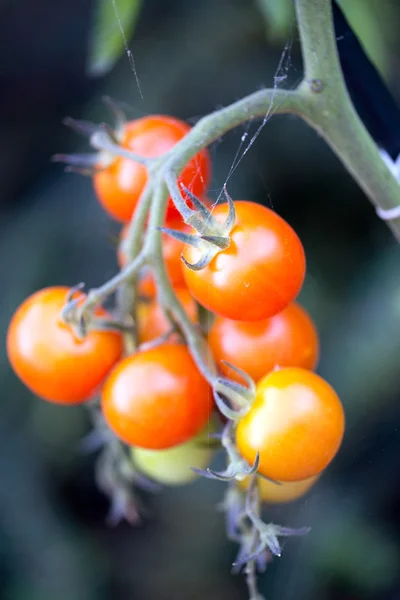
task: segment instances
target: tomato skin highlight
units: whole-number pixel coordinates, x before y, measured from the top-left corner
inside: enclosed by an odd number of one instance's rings
[[[320,477],[320,475],[317,475],[304,480],[282,483],[279,485],[261,477],[257,477],[257,483],[259,495],[261,502],[269,504],[286,504],[297,500],[305,495],[313,487]],[[247,478],[238,482],[238,486],[243,490],[247,490],[250,482],[250,478]]]
[[[7,351],[12,368],[21,380],[33,393],[50,402],[61,404],[77,404],[85,401],[95,392],[108,373],[121,356],[123,348],[121,335],[117,332],[105,331],[90,331],[83,340],[79,340],[69,326],[62,321],[61,314],[70,289],[66,287],[49,287],[32,294],[19,306],[10,323],[7,335]],[[100,316],[107,316],[106,311],[100,309],[96,312]]]
[[[109,426],[119,438],[127,444],[149,449],[166,449],[185,442],[200,432],[210,417],[213,406],[211,388],[198,370],[186,346],[175,343],[165,343],[148,350],[141,351],[124,359],[113,370],[104,385],[102,393],[102,408],[104,416]]]
[[[220,361],[225,361],[243,370],[256,382],[277,366],[284,367],[288,366],[299,367],[312,370],[316,368],[319,356],[319,340],[317,330],[307,311],[296,303],[292,303],[281,312],[268,319],[248,322],[227,319],[223,317],[217,317],[209,330],[208,339],[213,355],[222,374],[241,382],[240,377],[231,369]]]
[[[137,309],[138,323],[138,331],[140,343],[148,342],[157,338],[167,333],[171,326],[160,304],[154,299],[150,302],[140,302]],[[174,290],[178,299],[181,303],[185,311],[193,323],[198,323],[198,316],[197,305],[195,301],[191,296],[186,288]],[[174,333],[171,339],[178,337]]]
[[[127,158],[115,157],[111,164],[96,173],[93,178],[93,183],[96,194],[104,209],[115,219],[122,222],[128,222],[131,218],[140,197],[148,180],[147,170],[145,166]],[[163,115],[151,115],[131,121],[125,124],[120,142],[121,146],[145,158],[153,158],[158,157],[167,152],[191,130],[190,126],[183,121],[175,118]],[[188,162],[179,178],[179,182],[184,184],[194,195],[201,196],[205,191],[210,178],[211,165],[208,150],[202,150]],[[167,209],[167,220],[181,217],[170,198]]]
[[[247,201],[235,201],[236,221],[230,235],[231,242],[228,248],[218,253],[206,267],[196,272],[184,266],[184,275],[187,287],[199,303],[217,314],[233,320],[256,321],[270,317],[281,311],[296,298],[303,284],[306,267],[304,251],[301,241],[290,225],[272,210],[258,204]],[[195,264],[201,256],[199,249],[187,245],[184,250],[184,257],[190,263]],[[221,224],[226,218],[229,210],[225,203],[214,208],[213,215]]]
[[[239,452],[249,463],[253,463],[258,450],[260,454],[259,473],[271,479],[282,482],[303,480],[318,474],[331,462],[339,448],[343,437],[345,421],[343,408],[337,395],[331,386],[318,375],[308,370],[297,368],[284,368],[270,373],[258,383],[254,402],[248,413],[239,421],[236,432],[236,441]]]

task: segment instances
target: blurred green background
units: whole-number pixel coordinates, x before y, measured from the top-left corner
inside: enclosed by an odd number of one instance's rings
[[[93,33],[97,4],[88,0],[4,0],[0,6],[0,128],[0,327],[3,333],[15,308],[30,292],[47,285],[85,283],[97,286],[116,271],[115,251],[108,238],[119,230],[98,207],[89,179],[64,173],[61,166],[49,163],[52,153],[87,149],[84,142],[60,124],[65,115],[102,121],[109,117],[100,100],[105,93],[128,104],[131,118],[154,112],[172,114],[194,123],[200,116],[274,82],[274,75],[285,76],[280,85],[291,88],[301,77],[301,62],[290,2],[235,0],[143,0],[134,29],[126,25],[143,95],[142,99],[126,54],[111,68],[122,44],[113,14]],[[319,371],[341,394],[348,418],[344,443],[337,458],[308,497],[291,505],[266,510],[266,518],[290,526],[312,526],[310,535],[285,542],[283,556],[270,565],[259,586],[269,600],[399,600],[400,594],[400,248],[339,162],[317,136],[294,117],[271,118],[248,151],[242,154],[259,125],[256,121],[231,133],[211,147],[214,169],[210,196],[217,197],[238,154],[242,159],[227,181],[232,197],[251,199],[273,207],[295,227],[305,244],[309,273],[300,299],[314,317],[321,334],[322,355]],[[5,600],[243,600],[248,597],[242,578],[228,573],[237,548],[225,540],[222,515],[215,510],[224,490],[223,484],[202,480],[186,488],[168,489],[155,496],[142,496],[149,510],[140,527],[106,528],[107,500],[94,486],[93,458],[79,454],[77,445],[90,426],[84,408],[58,408],[32,397],[11,372],[2,343],[0,358],[0,599]],[[400,4],[395,0],[341,0],[350,20],[395,96],[400,100]],[[111,56],[99,56],[101,35],[110,42]],[[285,46],[284,70],[275,73]]]

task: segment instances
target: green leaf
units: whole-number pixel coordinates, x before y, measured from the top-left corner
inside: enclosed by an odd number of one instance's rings
[[[89,52],[86,70],[88,74],[94,77],[102,76],[112,68],[123,52],[128,41],[131,37],[138,17],[141,1],[139,0],[96,0],[96,4],[94,10],[92,29],[90,33],[89,46]]]
[[[272,42],[278,42],[285,41],[291,30],[294,22],[294,9],[292,0],[255,0],[264,18],[266,26],[268,39]]]
[[[387,78],[390,68],[390,56],[388,42],[397,23],[397,14],[395,8],[395,3],[387,2],[381,2],[381,0],[369,0],[369,3],[364,0],[339,0],[340,6],[367,54],[384,78]]]

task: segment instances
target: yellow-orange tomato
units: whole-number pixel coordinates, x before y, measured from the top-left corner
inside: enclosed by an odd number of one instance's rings
[[[15,372],[22,381],[33,393],[51,402],[62,404],[74,404],[83,402],[95,392],[110,370],[122,355],[122,339],[119,333],[108,331],[90,331],[84,339],[80,340],[74,335],[73,331],[61,318],[61,312],[70,290],[66,287],[49,287],[33,294],[20,305],[10,323],[7,336],[7,351],[10,362]],[[98,310],[98,316],[106,315],[106,311]]]
[[[304,279],[306,266],[303,246],[297,235],[289,224],[272,210],[252,202],[244,201],[234,201],[236,215],[235,224],[230,234],[230,245],[215,256],[207,266],[199,270],[193,270],[185,266],[183,270],[187,287],[197,301],[210,311],[230,319],[246,321],[258,321],[272,316],[281,311],[297,297]],[[184,257],[191,265],[196,263],[202,258],[201,249],[191,246],[185,246]],[[229,211],[227,203],[215,207],[212,214],[218,222],[223,223],[226,219]]]
[[[103,386],[102,397],[102,408],[105,419],[110,427],[119,438],[127,444],[150,449],[166,449],[183,443],[198,434],[210,418],[213,406],[211,389],[197,368],[189,351],[185,345],[174,343],[166,343],[151,349],[139,352],[126,358],[116,366]]]
[[[240,377],[235,372],[219,361],[226,361],[244,371],[256,382],[277,366],[283,367],[287,366],[300,367],[308,369],[315,369],[319,354],[319,342],[317,330],[308,313],[298,303],[293,303],[281,312],[268,319],[254,322],[236,321],[221,317],[217,317],[210,329],[208,339],[212,352],[219,368],[223,374],[239,381]]]
[[[167,333],[171,326],[160,304],[154,299],[150,302],[143,302],[139,303],[137,312],[138,322],[139,341],[142,343],[153,340]],[[197,305],[195,301],[188,292],[186,288],[175,290],[178,298],[190,319],[195,324],[198,320]]]
[[[162,253],[168,275],[172,286],[177,288],[186,287],[183,271],[183,264],[181,258],[183,250],[184,244],[176,239],[166,234],[162,234]],[[153,276],[148,272],[140,279],[139,286],[140,293],[145,296],[152,297],[156,295],[156,288]],[[181,221],[176,220],[168,225],[173,229],[186,232],[190,229]],[[123,253],[120,247],[117,255],[118,259],[118,263],[121,268],[125,266],[127,262],[126,257]],[[126,237],[128,229],[128,224],[122,229],[120,238],[122,242]]]
[[[93,178],[94,187],[98,198],[101,204],[110,215],[119,221],[126,222],[130,220],[148,179],[148,174],[145,166],[127,158],[115,157],[109,165],[104,168],[100,168]],[[123,147],[144,158],[156,158],[166,153],[190,131],[190,126],[178,119],[162,115],[153,115],[134,120],[126,123],[120,135],[120,143]],[[179,178],[179,182],[184,184],[194,195],[201,196],[207,187],[210,176],[210,158],[207,150],[201,150],[188,162]],[[179,215],[170,198],[167,209],[167,219],[175,218]],[[102,157],[98,165],[102,167]],[[109,156],[105,156],[107,165]]]
[[[282,504],[294,501],[302,497],[312,488],[321,475],[317,475],[307,479],[298,481],[288,482],[277,484],[261,477],[257,477],[257,481],[259,496],[262,502],[273,504]],[[250,482],[250,478],[247,478],[238,482],[239,487],[246,491]]]
[[[318,474],[330,463],[339,449],[344,432],[344,411],[338,396],[330,385],[318,375],[305,369],[290,367],[271,372],[257,384],[256,397],[248,413],[239,421],[236,432],[236,441],[239,452],[249,463],[253,463],[256,457],[256,452],[260,453],[259,473],[271,479],[282,482],[303,480]]]

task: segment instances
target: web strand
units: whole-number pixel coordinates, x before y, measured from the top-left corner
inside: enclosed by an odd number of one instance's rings
[[[247,140],[252,121],[249,121],[241,138],[238,149],[236,153],[224,183],[225,186],[243,159],[250,149],[273,114],[274,96],[273,94],[269,107],[260,124],[248,142],[247,146],[242,150],[244,142]],[[287,79],[288,73],[291,66],[291,59],[292,39],[289,39],[285,45],[280,58],[274,77],[274,82],[273,89],[276,90],[280,88],[282,83]],[[221,190],[219,197],[221,196],[222,192]]]
[[[112,4],[123,41],[125,49],[132,71],[134,74],[139,93],[142,100],[143,100],[143,95],[137,71],[135,62],[132,51],[129,48],[128,41],[125,34],[119,12],[117,5],[117,0],[111,0]]]

